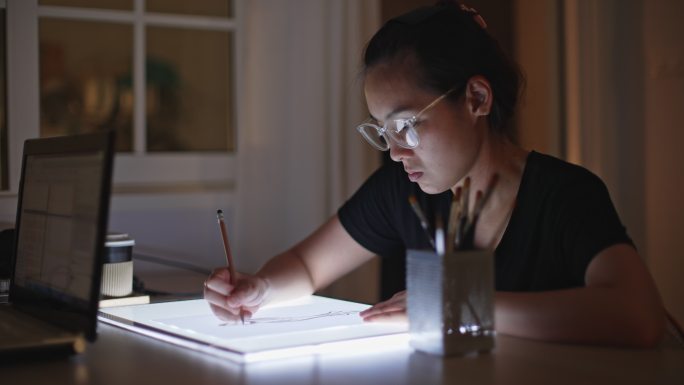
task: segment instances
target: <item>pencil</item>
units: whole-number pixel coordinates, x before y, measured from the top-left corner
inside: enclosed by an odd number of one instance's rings
[[[479,216],[485,204],[486,204],[490,197],[498,181],[499,177],[498,173],[494,173],[489,180],[488,185],[481,199],[476,203],[473,214],[474,217]]]
[[[455,249],[456,235],[458,231],[459,220],[461,211],[461,203],[462,187],[458,186],[452,198],[451,206],[449,215],[447,223],[447,238],[446,242],[447,252],[451,252]]]
[[[478,206],[480,201],[481,203],[483,194],[481,190],[477,190],[476,194],[473,212],[463,231],[463,236],[460,241],[460,245],[462,249],[470,249],[474,247],[474,237],[475,227],[477,223],[479,216],[479,212],[476,210]]]
[[[463,242],[464,234],[469,218],[469,206],[470,184],[471,182],[470,177],[466,177],[463,185],[461,211],[459,220],[459,224],[458,231],[456,237],[456,241],[459,245],[459,248],[463,248]]]
[[[471,181],[470,177],[466,177],[466,178],[463,185],[463,198],[462,203],[463,201],[462,213],[461,211],[462,218],[466,218],[466,222],[468,221],[469,213],[469,203],[470,187]]]
[[[463,236],[467,241],[469,243],[474,240],[475,225],[476,226],[480,215],[485,205],[491,196],[493,191],[496,186],[499,179],[499,174],[495,173],[491,176],[484,194],[481,190],[477,190],[475,203],[470,217],[463,231]],[[461,243],[467,243],[462,240],[461,239]],[[473,247],[469,244],[468,247]]]
[[[436,215],[435,238],[435,247],[437,255],[445,255],[445,240],[444,229],[442,220],[441,216],[438,212]]]
[[[435,248],[435,244],[431,234],[430,233],[428,224],[427,219],[421,209],[419,205],[415,196],[410,194],[409,198],[409,202],[414,212],[418,218],[420,222],[421,226],[425,232],[432,247]]]
[[[224,220],[223,212],[220,208],[217,212],[217,217],[221,233],[226,260],[230,275],[229,280],[230,285],[235,289],[236,281],[236,274],[232,255],[229,244],[228,237]],[[241,308],[240,313],[240,318],[243,325],[244,325],[244,315]]]

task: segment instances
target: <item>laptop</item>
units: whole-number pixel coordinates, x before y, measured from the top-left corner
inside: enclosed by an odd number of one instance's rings
[[[0,305],[0,356],[40,352],[58,352],[79,353],[85,349],[86,341],[94,341],[96,337],[96,324],[101,281],[101,274],[109,207],[113,158],[114,132],[100,133],[26,140],[24,147],[18,198],[12,271],[8,303]]]

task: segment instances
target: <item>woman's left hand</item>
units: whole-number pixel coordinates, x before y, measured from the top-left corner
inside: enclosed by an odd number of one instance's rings
[[[379,303],[359,313],[365,322],[407,322],[408,320],[406,310],[406,291],[397,292],[391,299]]]

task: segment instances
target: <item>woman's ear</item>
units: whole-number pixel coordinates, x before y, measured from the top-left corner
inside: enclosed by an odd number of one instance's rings
[[[480,75],[477,75],[470,78],[467,84],[465,93],[468,110],[476,116],[485,116],[490,113],[493,100],[493,95],[489,81],[484,77]]]

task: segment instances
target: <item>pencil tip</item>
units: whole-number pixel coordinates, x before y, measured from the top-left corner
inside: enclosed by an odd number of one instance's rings
[[[458,186],[452,198],[453,201],[460,201],[462,193],[462,187],[460,186]]]

